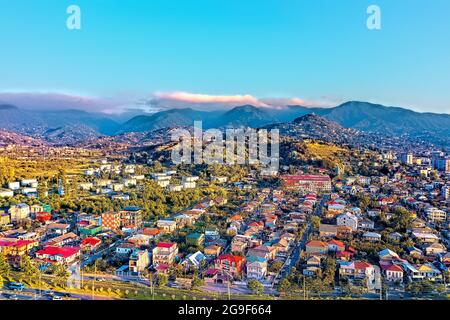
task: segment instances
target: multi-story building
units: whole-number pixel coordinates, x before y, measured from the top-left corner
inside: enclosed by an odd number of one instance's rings
[[[351,231],[356,231],[358,227],[358,219],[356,216],[349,212],[346,212],[346,213],[339,215],[336,219],[338,227],[339,226],[347,226],[351,228],[353,230]]]
[[[437,159],[436,168],[438,171],[449,172],[450,172],[450,157],[445,157],[447,158],[441,158]]]
[[[304,193],[312,192],[315,193],[322,193],[331,192],[331,180],[329,176],[325,175],[283,175],[281,179],[285,188],[292,189],[296,189]]]
[[[123,226],[129,228],[140,228],[142,224],[142,212],[140,208],[138,207],[128,207],[124,209],[124,210],[120,212],[121,224]]]
[[[327,254],[328,250],[328,244],[325,242],[316,240],[312,240],[307,243],[306,244],[306,253],[309,254]]]
[[[173,264],[178,253],[178,247],[176,243],[165,242],[161,242],[153,249],[152,254],[152,261],[154,266],[167,265],[171,265]]]
[[[12,222],[18,222],[25,219],[29,217],[30,213],[30,208],[27,204],[24,203],[11,206],[8,212],[9,212],[11,219]]]
[[[47,262],[58,264],[69,264],[75,261],[80,255],[80,247],[65,247],[47,246],[42,249],[36,252],[36,257]]]
[[[158,220],[157,223],[157,228],[163,233],[170,233],[174,232],[177,228],[177,222],[172,220]]]
[[[138,273],[143,271],[149,266],[150,262],[149,255],[147,250],[135,250],[131,255],[129,259],[129,270],[134,273]]]
[[[5,256],[9,256],[18,257],[22,256],[29,252],[34,247],[38,246],[38,242],[35,240],[20,240],[13,238],[8,238],[6,239],[0,239],[0,252],[2,252]]]
[[[428,219],[429,220],[433,222],[444,222],[446,219],[446,212],[437,208],[433,207],[432,208],[428,208],[425,213]]]
[[[414,163],[414,158],[412,153],[406,152],[408,153],[402,153],[399,155],[399,159],[402,163],[406,164],[411,165]]]
[[[249,279],[253,278],[254,279],[261,280],[265,278],[267,274],[267,259],[257,256],[249,256],[247,259],[246,268],[247,274],[247,278]]]
[[[216,258],[215,261],[214,265],[216,269],[218,269],[235,278],[240,278],[242,274],[242,272],[245,266],[245,257],[229,254],[224,254]]]
[[[2,212],[4,211],[0,211],[0,226],[2,226],[10,224],[11,220],[10,219],[10,215],[7,213]]]
[[[444,187],[443,185],[441,192],[442,192],[442,196],[444,200],[450,200],[450,185],[445,185]]]
[[[339,270],[339,276],[342,278],[358,279],[362,280],[364,279],[371,283],[375,280],[375,270],[373,265],[369,263],[362,261],[346,261],[340,263]]]
[[[116,212],[106,212],[102,214],[102,227],[104,227],[106,229],[117,230],[119,229],[121,225],[121,221],[120,214]]]

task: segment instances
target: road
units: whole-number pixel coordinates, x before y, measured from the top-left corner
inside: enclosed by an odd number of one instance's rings
[[[303,250],[305,250],[307,241],[308,241],[309,237],[313,230],[312,222],[309,222],[304,232],[301,240],[297,243],[292,252],[290,256],[290,263],[286,264],[282,270],[281,274],[289,275],[293,267],[296,267],[300,259],[300,255]],[[326,200],[325,196],[321,199],[320,203],[315,206],[314,213],[315,216],[321,216],[321,210]]]

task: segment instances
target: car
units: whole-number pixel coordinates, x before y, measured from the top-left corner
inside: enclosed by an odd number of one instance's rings
[[[7,285],[8,289],[15,291],[23,291],[24,288],[25,290],[25,285],[21,283],[17,282],[12,282]]]
[[[13,294],[15,295],[11,295],[10,298],[10,299],[14,300],[18,300],[19,299],[17,295]]]
[[[56,296],[53,296],[52,300],[63,300],[61,296],[60,296],[54,295]]]
[[[51,290],[49,290],[45,292],[45,295],[48,296],[53,297],[54,296],[54,292]]]

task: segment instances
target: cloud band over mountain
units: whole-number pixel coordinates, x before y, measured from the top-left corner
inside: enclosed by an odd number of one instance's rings
[[[24,109],[39,110],[56,110],[77,109],[92,112],[119,113],[131,108],[142,108],[150,112],[167,109],[180,108],[195,108],[199,110],[211,110],[230,109],[240,105],[251,105],[263,108],[278,108],[290,105],[298,105],[316,107],[322,107],[331,105],[322,102],[310,101],[295,97],[293,98],[258,98],[249,94],[239,95],[216,95],[178,91],[171,92],[156,92],[152,94],[147,98],[142,98],[132,95],[125,95],[109,97],[96,97],[54,92],[0,92],[0,103],[11,104]]]

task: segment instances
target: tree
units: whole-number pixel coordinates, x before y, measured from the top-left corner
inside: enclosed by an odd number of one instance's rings
[[[255,279],[252,279],[248,281],[247,286],[250,291],[254,294],[259,295],[263,293],[264,291],[264,287],[262,283]]]
[[[273,262],[269,267],[269,271],[271,272],[278,273],[281,269],[283,265],[283,262],[278,260],[278,261]]]
[[[7,260],[6,256],[1,252],[0,253],[0,276],[4,278],[5,278],[9,277],[11,270],[11,268],[8,261]]]
[[[312,216],[311,218],[311,222],[314,229],[317,230],[319,229],[320,225],[320,221],[321,221],[320,217],[316,216]]]
[[[168,276],[165,274],[158,274],[158,287],[162,288],[165,287],[168,282]]]
[[[289,291],[290,287],[291,289],[291,284],[289,280],[286,278],[285,278],[280,281],[278,288],[279,291],[284,293]]]
[[[397,230],[402,231],[406,231],[406,229],[410,229],[412,227],[413,217],[410,212],[406,209],[402,207],[398,207],[395,209],[393,221],[394,227]]]
[[[53,273],[55,277],[57,277],[59,283],[62,285],[66,284],[68,279],[70,275],[67,269],[64,265],[56,265],[58,266],[54,267]]]
[[[196,288],[202,286],[204,283],[204,279],[199,278],[197,275],[194,275],[191,285],[192,290],[194,288]]]
[[[34,277],[38,275],[39,274],[39,270],[31,259],[28,255],[26,255],[22,257],[21,262],[21,269],[25,274],[26,275],[30,277]]]

